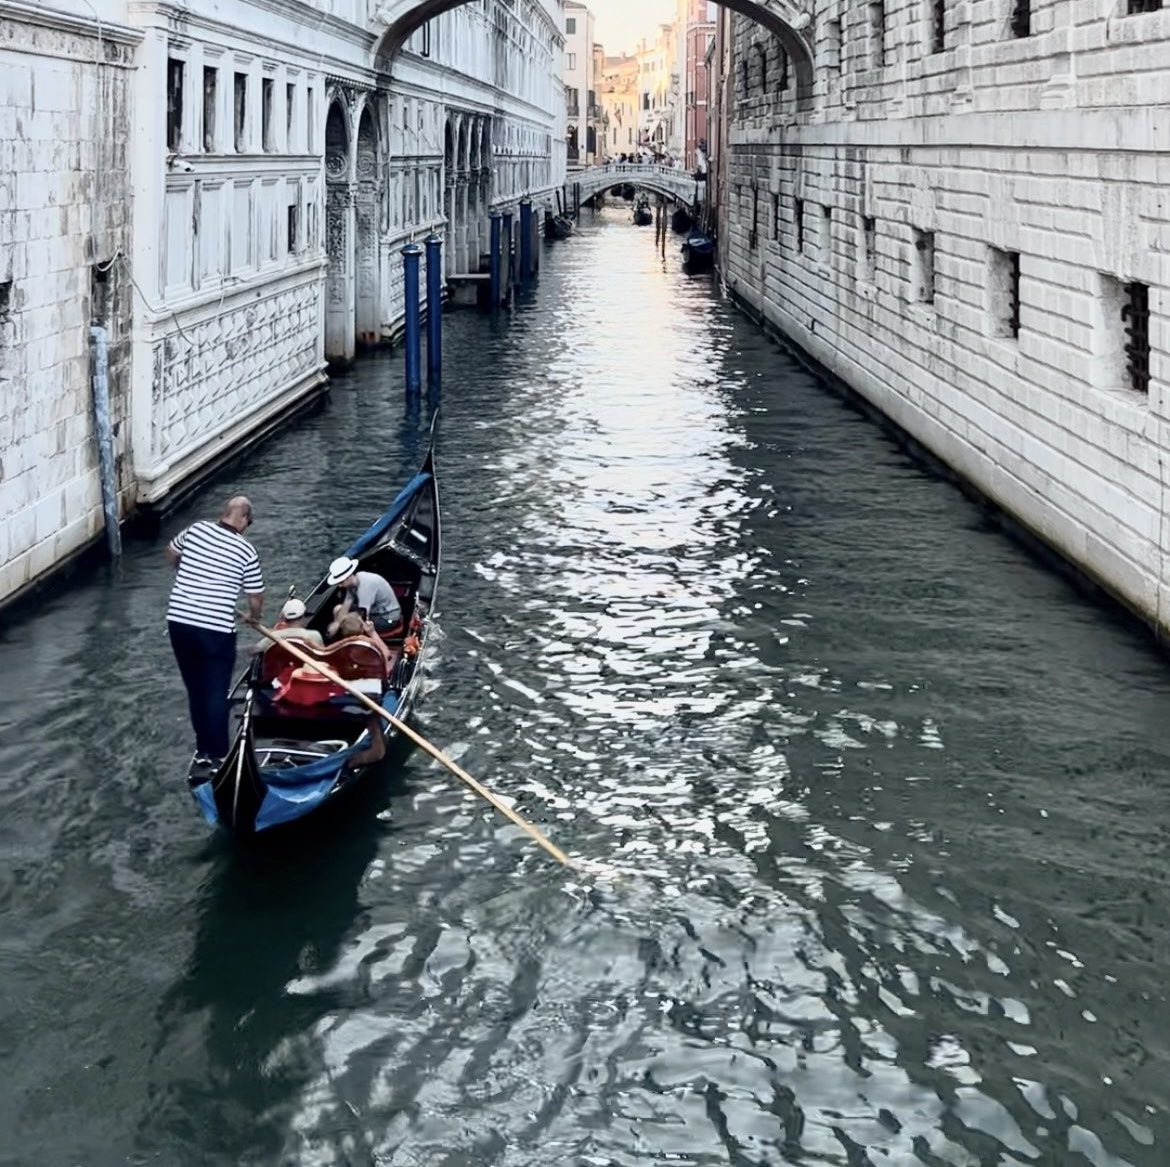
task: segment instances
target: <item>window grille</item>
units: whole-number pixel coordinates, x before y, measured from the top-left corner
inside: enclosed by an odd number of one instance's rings
[[[182,149],[184,61],[171,58],[167,63],[167,146],[169,151],[176,153]]]
[[[943,52],[946,47],[946,0],[931,0],[932,22],[932,53]]]
[[[1150,376],[1149,319],[1148,285],[1132,282],[1124,285],[1123,289],[1125,300],[1121,310],[1121,318],[1125,327],[1126,343],[1124,347],[1126,366],[1130,384],[1135,391],[1148,393]]]
[[[1136,14],[1157,11],[1163,7],[1162,0],[1128,0],[1127,14]]]
[[[1008,326],[1010,334],[1013,338],[1018,338],[1020,329],[1020,258],[1019,253],[1008,253],[1009,301],[1009,307]]]
[[[796,237],[797,253],[804,253],[804,201],[797,197],[794,202]]]

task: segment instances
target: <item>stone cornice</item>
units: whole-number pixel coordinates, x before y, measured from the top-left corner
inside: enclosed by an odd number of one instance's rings
[[[374,32],[312,7],[301,0],[249,0],[255,8],[265,10],[298,24],[311,34],[318,34],[324,29],[345,41],[361,47],[369,57],[378,38]],[[235,39],[249,36],[248,30],[191,9],[172,0],[132,0],[131,9],[145,23],[149,23],[152,16],[160,17],[169,22],[178,22],[228,33]]]
[[[138,30],[118,24],[108,23],[89,16],[80,16],[24,0],[0,0],[0,20],[10,20],[34,28],[46,28],[58,32],[94,40],[100,39],[133,48],[143,38]],[[21,48],[10,41],[5,43],[5,48]]]

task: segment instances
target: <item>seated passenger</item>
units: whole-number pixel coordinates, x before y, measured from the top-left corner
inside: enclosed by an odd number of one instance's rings
[[[302,641],[319,648],[325,644],[320,632],[306,627],[307,615],[303,601],[291,597],[281,609],[280,618],[272,630],[278,638]],[[267,637],[252,648],[254,653],[265,652],[274,642]]]
[[[392,631],[403,623],[400,604],[389,582],[374,572],[358,571],[358,560],[342,556],[331,563],[327,583],[342,588],[345,593],[344,599],[334,607],[333,620],[328,629],[328,636],[335,635],[340,621],[347,613],[359,611],[371,622],[379,635]]]
[[[357,612],[351,612],[342,616],[337,623],[337,638],[331,643],[331,647],[349,638],[356,637],[367,639],[378,651],[382,657],[387,675],[393,659],[390,651],[376,631],[372,623],[364,619]]]

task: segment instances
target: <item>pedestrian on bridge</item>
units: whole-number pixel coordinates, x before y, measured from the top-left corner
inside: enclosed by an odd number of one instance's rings
[[[259,559],[254,547],[243,536],[254,520],[252,504],[245,496],[229,498],[217,521],[197,521],[180,532],[168,545],[166,554],[176,573],[167,611],[168,630],[175,657],[187,691],[190,716],[196,739],[195,765],[217,765],[228,751],[229,713],[228,697],[236,655],[236,603],[242,589],[249,599],[248,623],[259,623],[262,614],[264,586]]]

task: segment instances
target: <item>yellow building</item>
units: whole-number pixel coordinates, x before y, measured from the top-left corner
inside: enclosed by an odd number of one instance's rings
[[[621,156],[637,151],[639,127],[638,57],[634,56],[604,57],[599,94],[605,127],[601,153],[604,161],[620,160]]]

